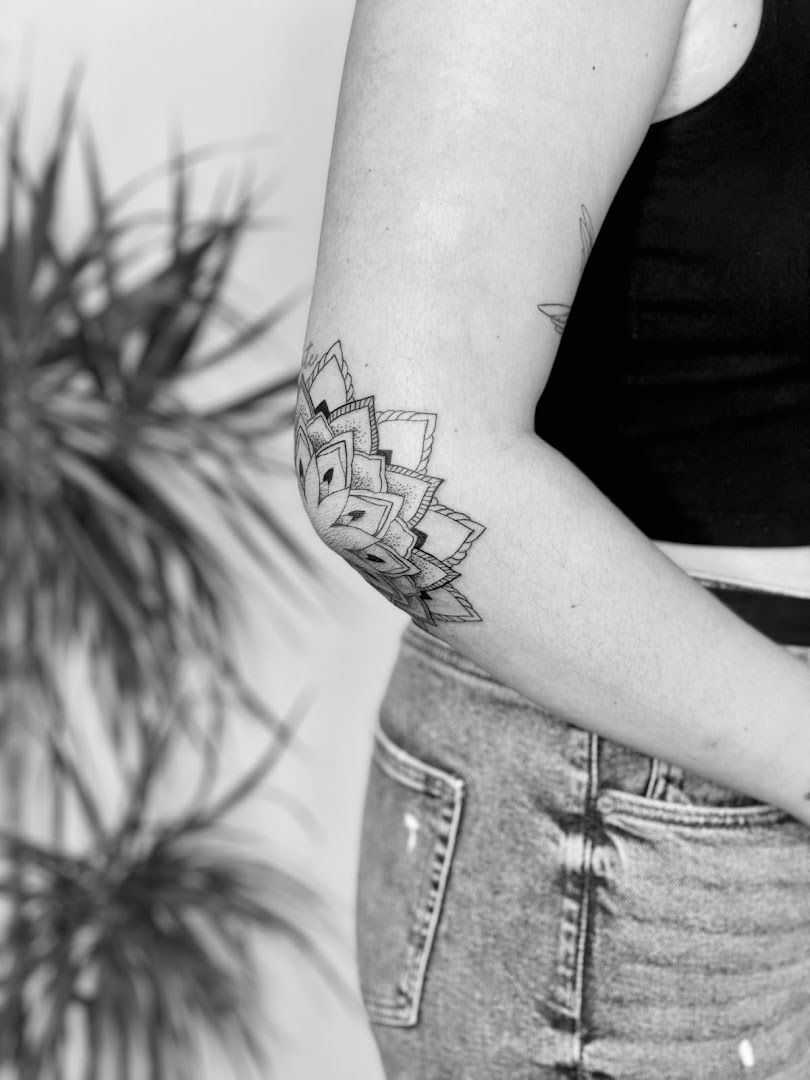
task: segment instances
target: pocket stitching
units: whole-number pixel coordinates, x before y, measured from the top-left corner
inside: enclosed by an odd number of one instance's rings
[[[376,764],[395,782],[442,801],[439,808],[441,826],[433,845],[432,857],[427,875],[429,883],[425,899],[407,929],[406,955],[402,980],[396,989],[397,999],[369,993],[364,994],[365,1007],[370,1020],[393,1026],[413,1026],[417,1022],[424,982],[445,895],[460,822],[465,786],[462,778],[419,759],[394,743],[380,727],[375,732]]]
[[[404,783],[414,790],[423,791],[434,796],[438,796],[442,783],[457,791],[463,791],[465,783],[462,778],[421,760],[393,742],[379,726],[375,732],[375,739],[383,753],[389,755],[388,760],[384,757],[378,760],[378,764],[393,779]],[[426,784],[424,780],[432,780],[432,784]]]
[[[617,789],[605,789],[599,796],[601,812],[608,818],[615,814],[656,820],[662,823],[694,828],[750,828],[790,821],[791,817],[787,812],[767,804],[748,806],[730,807],[660,802]]]

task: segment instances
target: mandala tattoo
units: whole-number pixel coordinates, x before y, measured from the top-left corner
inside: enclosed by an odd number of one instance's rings
[[[377,410],[373,395],[357,399],[339,341],[317,361],[308,346],[300,378],[296,415],[295,464],[301,494],[317,533],[328,545],[337,550],[398,608],[427,625],[481,621],[469,600],[452,584],[461,576],[458,567],[485,527],[437,501],[436,494],[442,480],[427,473],[436,425],[436,415],[424,412]]]
[[[595,232],[590,215],[584,203],[581,207],[579,227],[582,248],[581,271],[583,271],[591,253],[595,239]],[[549,318],[558,334],[562,335],[565,329],[570,311],[571,305],[557,303],[537,304],[539,310]]]

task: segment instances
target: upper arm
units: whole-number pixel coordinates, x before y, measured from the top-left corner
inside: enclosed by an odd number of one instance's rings
[[[597,230],[647,130],[667,79],[689,0],[411,0],[358,0],[344,69],[308,336],[319,353],[339,337],[369,381],[367,392],[381,392],[405,407],[439,408],[456,399],[463,378],[465,407],[493,428],[530,428],[535,404],[550,371],[559,338],[537,307],[542,302],[571,303],[582,268],[579,217],[584,203]]]

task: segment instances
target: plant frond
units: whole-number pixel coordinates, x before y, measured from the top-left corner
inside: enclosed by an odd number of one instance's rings
[[[222,204],[192,211],[192,167],[221,152],[221,145],[187,152],[177,138],[168,163],[111,192],[90,127],[77,136],[77,81],[63,99],[57,130],[37,168],[26,162],[24,101],[12,111],[0,157],[6,188],[0,251],[0,653],[5,730],[35,734],[53,776],[52,843],[0,828],[0,897],[12,908],[7,931],[0,939],[0,1070],[10,1062],[21,1080],[58,1079],[69,1021],[81,1015],[88,1049],[84,1080],[106,1080],[111,1059],[128,1080],[137,1056],[151,1067],[151,1080],[184,1080],[192,1075],[201,1021],[220,1042],[260,1063],[263,1027],[249,945],[250,934],[283,934],[337,983],[304,918],[328,922],[316,892],[283,870],[216,845],[233,810],[258,791],[284,753],[301,751],[295,735],[308,703],[300,699],[288,716],[278,716],[251,686],[238,665],[231,632],[240,602],[238,579],[219,532],[262,567],[269,581],[303,595],[294,575],[315,581],[316,568],[267,496],[252,485],[250,469],[265,465],[258,448],[288,417],[294,376],[273,371],[265,386],[208,406],[193,406],[193,381],[213,376],[227,384],[235,361],[265,338],[306,294],[292,291],[257,318],[247,318],[229,298],[234,262],[247,231],[263,225],[256,213],[261,190],[247,169],[221,189]],[[87,681],[106,730],[104,749],[117,757],[127,803],[112,822],[104,818],[79,738],[71,736],[63,705],[60,662],[80,645],[86,659]],[[268,748],[244,774],[215,795],[225,728],[230,715],[249,716],[268,732]],[[168,821],[152,821],[158,783],[175,754],[192,744],[202,763],[190,808]],[[79,138],[90,225],[73,244],[59,238],[61,187],[73,138]],[[133,211],[130,198],[159,177],[169,177],[167,210]],[[65,807],[76,808],[87,838],[81,855],[64,850]]]

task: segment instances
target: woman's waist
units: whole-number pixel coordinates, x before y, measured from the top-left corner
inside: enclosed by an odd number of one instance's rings
[[[385,738],[424,767],[442,768],[465,781],[473,794],[496,813],[543,810],[559,821],[607,798],[622,797],[637,812],[653,812],[689,822],[703,817],[716,823],[741,823],[779,813],[737,792],[580,727],[517,693],[441,640],[411,622],[404,635],[401,651],[381,706],[379,723]]]

